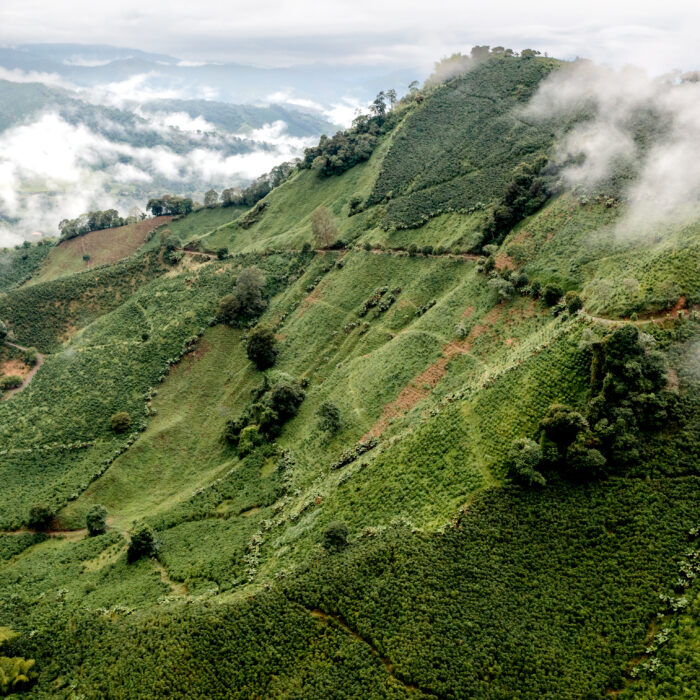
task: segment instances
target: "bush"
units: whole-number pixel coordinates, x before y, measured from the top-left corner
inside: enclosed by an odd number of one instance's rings
[[[39,358],[39,354],[37,348],[33,347],[29,347],[25,352],[23,358],[26,365],[33,367],[38,363]]]
[[[579,311],[583,308],[583,303],[579,294],[574,291],[569,291],[565,294],[564,301],[566,306],[569,313],[573,315]]]
[[[330,523],[325,530],[323,534],[323,544],[324,548],[330,551],[339,551],[347,546],[348,530],[347,526],[344,522],[336,521]]]
[[[34,659],[27,659],[20,657],[10,657],[0,656],[0,695],[14,694],[28,689],[29,686],[36,674],[31,670],[35,663]]]
[[[563,292],[560,286],[555,283],[548,283],[544,288],[542,294],[543,299],[546,305],[550,307],[554,306],[559,301],[562,296]]]
[[[86,515],[86,527],[90,536],[94,536],[102,534],[106,531],[106,523],[107,511],[105,507],[99,504],[94,504],[88,511]]]
[[[130,542],[127,551],[127,561],[133,562],[143,557],[150,557],[154,555],[156,550],[156,542],[155,535],[151,527],[143,521],[135,525],[130,534]]]
[[[359,196],[355,195],[350,198],[348,205],[348,215],[352,216],[360,212],[362,208],[363,199]]]
[[[4,342],[7,337],[8,333],[8,329],[5,323],[1,320],[0,321],[0,343]]]
[[[238,453],[240,457],[244,457],[265,441],[257,425],[249,425],[241,430],[238,441]]]
[[[46,504],[42,503],[39,503],[32,506],[29,513],[28,524],[31,527],[38,530],[44,530],[48,528],[55,516],[54,510]]]
[[[229,252],[227,247],[222,247],[216,250],[216,256],[218,260],[222,260],[226,258],[227,257]]]
[[[5,391],[17,388],[21,386],[23,382],[22,376],[14,375],[9,375],[0,378],[0,391]]]
[[[506,459],[507,477],[517,484],[530,487],[535,486],[544,486],[546,482],[539,469],[543,457],[541,447],[532,439],[514,439]]]
[[[411,243],[408,247],[408,252],[409,256],[413,257],[417,255],[418,250],[417,246],[415,243]]]
[[[341,425],[340,410],[336,405],[327,401],[322,403],[316,411],[316,415],[318,418],[318,426],[319,430],[329,433],[335,433],[340,429]]]
[[[254,364],[258,370],[264,370],[274,365],[278,353],[276,340],[273,332],[268,326],[256,326],[249,335],[246,345],[246,352],[248,357]]]
[[[110,421],[110,426],[113,431],[118,433],[122,433],[128,430],[131,426],[132,422],[130,414],[125,411],[119,411],[111,416]]]

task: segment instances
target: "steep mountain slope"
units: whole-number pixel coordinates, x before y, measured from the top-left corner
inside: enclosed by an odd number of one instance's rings
[[[507,178],[521,160],[546,155],[553,134],[515,124],[514,113],[556,63],[546,59],[505,57],[491,60],[400,105],[395,128],[380,138],[370,158],[336,177],[302,169],[243,216],[220,221],[204,210],[172,223],[169,241],[231,251],[225,258],[188,252],[173,259],[158,235],[126,261],[73,275],[8,289],[0,298],[0,315],[23,345],[35,345],[48,356],[31,385],[0,405],[0,479],[6,486],[0,514],[0,625],[15,631],[1,653],[36,659],[37,678],[29,693],[37,697],[503,697],[600,697],[619,690],[692,698],[692,682],[653,676],[652,658],[680,669],[697,639],[697,619],[681,600],[696,598],[700,398],[697,260],[698,222],[693,220],[657,240],[620,240],[614,231],[623,207],[563,191],[507,231],[501,244],[482,251],[490,212],[508,191]],[[276,391],[305,395],[275,437],[255,443],[258,428],[246,427],[237,448],[224,438],[230,419],[249,418]],[[267,308],[250,324],[217,321],[217,306],[253,264],[264,274]],[[551,405],[564,403],[586,415],[596,439],[561,458],[540,425]],[[520,483],[512,468],[512,443],[521,438],[542,439],[544,486]],[[279,348],[275,365],[261,373],[248,359],[245,345],[255,322],[272,328]],[[135,519],[156,530],[156,555],[129,562],[126,552]],[[318,207],[326,208],[334,227],[335,249],[319,246],[311,226]],[[55,516],[41,534],[27,531],[32,505],[44,502]],[[86,517],[99,503],[107,508],[107,533],[87,537]],[[551,304],[547,284],[580,294],[585,308]],[[649,650],[658,622],[673,629],[660,653]],[[127,410],[133,422],[124,433],[110,429],[110,417]],[[648,414],[633,435],[623,429],[630,415]],[[386,179],[400,183],[386,202]],[[397,221],[403,211],[428,219]],[[444,192],[437,206],[423,192]],[[353,197],[362,210],[348,217]]]

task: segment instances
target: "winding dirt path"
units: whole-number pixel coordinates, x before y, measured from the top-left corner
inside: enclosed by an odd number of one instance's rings
[[[37,362],[24,379],[22,383],[19,387],[9,390],[5,394],[0,400],[8,400],[11,396],[25,388],[32,380],[40,368],[44,361],[44,355],[38,352],[37,353]],[[5,344],[25,352],[29,349],[28,348],[9,341],[5,341]]]
[[[628,324],[642,326],[651,323],[660,323],[667,320],[678,319],[679,312],[689,312],[700,309],[700,305],[687,305],[686,297],[682,296],[672,308],[660,314],[637,319],[633,321],[628,318],[614,319],[604,317],[596,316],[583,310],[584,317],[597,323],[611,327]]]

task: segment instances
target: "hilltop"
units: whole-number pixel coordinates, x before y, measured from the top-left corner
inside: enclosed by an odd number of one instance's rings
[[[700,455],[699,278],[700,218],[691,217],[656,236],[632,238],[617,235],[626,204],[618,189],[586,194],[562,182],[552,153],[571,122],[541,124],[521,111],[562,62],[528,53],[480,50],[475,59],[463,59],[399,101],[381,100],[348,131],[322,140],[284,181],[253,206],[209,207],[141,229],[93,231],[65,242],[6,251],[0,258],[0,317],[17,345],[36,348],[44,362],[28,384],[0,404],[0,628],[2,657],[35,661],[20,685],[32,697],[508,698],[697,697],[697,685]],[[5,344],[2,362],[23,372],[29,358]]]

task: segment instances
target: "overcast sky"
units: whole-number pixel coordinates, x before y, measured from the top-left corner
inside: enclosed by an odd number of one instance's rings
[[[617,65],[633,62],[655,73],[674,69],[699,69],[700,3],[689,0],[589,0],[573,3],[560,0],[430,0],[202,0],[188,3],[169,0],[113,0],[104,3],[89,0],[2,0],[0,7],[0,43],[69,42],[110,44],[169,54],[190,60],[233,61],[256,65],[277,66],[313,61],[427,67],[439,57],[477,43],[539,49],[557,57],[570,58],[580,55]]]

